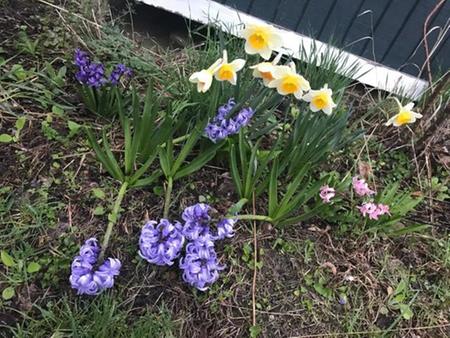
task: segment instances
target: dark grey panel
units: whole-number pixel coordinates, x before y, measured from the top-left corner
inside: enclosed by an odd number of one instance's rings
[[[439,36],[439,29],[442,31],[446,23],[449,18],[450,10],[450,3],[448,0],[442,7],[440,12],[435,15],[431,21],[428,26],[428,30],[431,31],[428,35],[428,44],[430,51],[436,43]],[[423,23],[420,29],[421,39],[409,57],[407,61],[412,64],[417,64],[421,69],[426,59],[426,55],[424,47],[423,34]],[[436,55],[445,47],[445,41],[437,47],[438,49]],[[436,65],[440,64],[436,61],[436,58],[431,58],[432,65]],[[447,57],[449,57],[450,50],[447,46]],[[438,67],[432,67],[433,70],[437,70]],[[438,29],[433,29],[432,31],[433,27],[441,27]],[[449,35],[447,32],[447,37]]]
[[[334,6],[335,0],[326,0],[316,1],[312,0],[314,1],[309,1],[307,5],[304,10],[302,18],[297,28],[297,31],[315,38],[319,38],[319,33],[323,30],[323,26],[325,25],[330,14]]]
[[[403,28],[390,49],[388,49],[384,57],[380,61],[384,64],[386,64],[396,69],[400,69],[413,75],[417,75],[417,69],[412,65],[408,65],[407,60],[416,48],[422,38],[422,28],[426,17],[436,3],[433,1],[426,1],[420,0],[404,25]]]
[[[406,22],[420,0],[411,0],[407,1],[403,0],[391,0],[389,8],[384,12],[379,21],[374,32],[374,38],[375,60],[380,61],[395,41],[398,35],[403,28]],[[371,41],[365,48],[361,55],[367,58],[373,59],[372,46]]]
[[[243,12],[244,12],[248,13],[252,4],[253,0],[241,0],[237,1],[233,0],[221,0],[223,1],[221,2],[230,7],[235,8]]]
[[[305,0],[279,0],[279,7],[275,16],[274,23],[287,28],[295,31],[297,28],[301,18],[302,18],[307,1]]]
[[[254,0],[250,8],[250,13],[255,16],[262,19],[273,22],[276,15],[277,8],[279,7],[279,1],[277,0]]]
[[[357,14],[360,10],[363,0],[335,0],[334,6],[330,12],[326,22],[321,29],[321,33],[320,31],[318,39],[324,42],[329,42],[331,41],[338,46],[342,47],[347,31]]]

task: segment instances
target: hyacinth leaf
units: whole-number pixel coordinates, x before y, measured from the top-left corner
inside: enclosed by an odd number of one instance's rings
[[[244,188],[244,198],[250,198],[254,187],[255,179],[256,168],[258,167],[257,162],[257,154],[259,146],[261,139],[253,146],[249,162],[249,166],[246,173]]]
[[[225,142],[220,142],[208,147],[207,149],[203,151],[188,164],[177,171],[177,172],[174,176],[174,180],[184,177],[193,173],[200,169],[208,162],[214,157],[218,149],[222,147]]]
[[[102,150],[92,132],[89,128],[84,128],[89,142],[95,153],[98,159],[104,166],[106,170],[112,177],[120,181],[124,180],[123,179],[123,175],[120,168],[116,167],[113,162],[111,162],[110,158],[105,151]],[[109,148],[109,146],[104,144],[103,146]]]
[[[153,173],[153,174],[149,176],[138,180],[133,182],[132,187],[134,187],[134,188],[146,186],[151,184],[157,179],[161,176],[161,172],[158,170]]]
[[[301,214],[301,215],[285,219],[275,223],[281,227],[298,223],[306,220],[310,218],[315,216],[320,213],[320,211],[326,208],[326,205],[322,203],[312,209]]]
[[[248,165],[246,156],[247,152],[247,144],[246,144],[243,131],[241,130],[239,133],[239,144],[238,142],[239,148],[240,161],[242,172],[243,177],[247,177],[247,171]]]
[[[165,148],[159,148],[159,153],[160,165],[165,176],[168,177],[170,176],[170,165],[168,156],[167,147]],[[169,138],[168,143],[171,144],[172,142],[171,138],[170,140]]]
[[[240,177],[238,168],[237,163],[236,148],[235,144],[231,144],[230,147],[230,161],[231,173],[234,184],[238,194],[242,199],[242,186],[241,177]]]
[[[299,186],[302,182],[307,172],[307,168],[305,165],[297,174],[294,178],[288,185],[285,193],[277,210],[275,215],[268,215],[275,219],[277,216],[284,213],[287,206],[291,199],[297,191],[297,190]]]
[[[103,130],[102,135],[102,140],[105,153],[108,159],[111,164],[114,171],[117,176],[120,177],[120,181],[124,181],[124,175],[113,153],[112,152],[111,148],[107,139],[106,132],[107,131]]]
[[[170,162],[171,163],[173,162],[172,168],[171,166],[170,176],[174,177],[180,167],[190,153],[197,142],[201,135],[197,128],[194,128],[190,135],[183,146],[174,163],[173,161]],[[169,155],[173,154],[171,151]],[[169,160],[170,161],[170,157]]]
[[[269,186],[268,203],[269,211],[269,215],[274,215],[278,206],[278,186],[277,188],[278,182],[277,178],[278,168],[278,160],[275,160],[270,174]]]
[[[140,177],[144,175],[147,171],[150,166],[156,158],[157,154],[158,153],[154,153],[151,157],[149,157],[145,163],[129,178],[129,183],[130,187],[135,187],[138,183],[138,181],[141,186],[143,182],[149,182],[148,184],[152,183],[154,179],[155,179],[161,175],[160,171],[156,170],[150,177],[141,180]],[[154,177],[156,178],[151,179],[149,178]]]

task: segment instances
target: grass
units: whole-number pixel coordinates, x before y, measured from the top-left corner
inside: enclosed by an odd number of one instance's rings
[[[230,55],[241,56],[240,41],[199,26],[192,31],[195,44],[180,50],[147,51],[125,37],[117,27],[103,29],[99,40],[97,29],[66,15],[54,21],[54,9],[41,5],[30,26],[42,28],[24,31],[13,24],[19,19],[9,12],[9,23],[3,31],[9,37],[0,46],[0,127],[15,136],[17,118],[26,117],[26,121],[15,141],[0,144],[1,161],[0,216],[0,249],[13,258],[14,266],[0,265],[0,291],[13,287],[13,298],[0,300],[0,335],[22,337],[158,337],[248,336],[251,332],[266,337],[289,336],[353,336],[445,337],[449,331],[448,313],[450,294],[450,240],[448,229],[449,198],[445,189],[450,176],[448,170],[433,161],[431,180],[422,159],[417,160],[408,142],[399,143],[397,132],[381,127],[393,105],[383,95],[354,88],[344,94],[342,106],[356,99],[351,120],[353,131],[365,127],[366,135],[332,154],[322,168],[342,179],[345,172],[358,173],[361,162],[370,164],[373,182],[380,188],[394,182],[424,198],[424,202],[403,220],[403,224],[430,224],[425,230],[392,237],[379,232],[365,232],[360,221],[345,222],[318,219],[282,229],[260,223],[256,236],[258,248],[256,258],[251,223],[239,222],[236,237],[218,247],[218,254],[228,267],[208,293],[198,292],[184,285],[177,268],[158,268],[145,263],[137,254],[137,239],[144,219],[160,217],[164,195],[164,182],[160,179],[149,189],[136,189],[125,197],[109,250],[122,260],[124,269],[113,290],[96,298],[77,297],[67,282],[71,259],[85,238],[104,233],[106,218],[119,187],[98,165],[79,127],[86,122],[109,132],[114,150],[122,146],[116,122],[91,116],[80,104],[74,89],[70,60],[73,47],[83,42],[98,56],[114,62],[123,61],[137,71],[138,90],[143,90],[148,78],[153,78],[164,109],[172,102],[196,102],[198,95],[186,80],[190,73],[212,63],[225,44]],[[223,211],[236,198],[228,168],[219,157],[197,173],[174,183],[172,207],[179,210],[195,202],[210,202]],[[353,68],[340,70],[341,75],[335,75],[336,56],[328,56],[319,68],[306,63],[297,65],[315,87],[327,79],[331,88],[349,88]],[[256,327],[252,323],[252,279],[256,265]],[[207,108],[194,106],[191,111],[200,115]],[[53,37],[48,46],[33,43]],[[25,13],[37,10],[21,2]],[[73,13],[85,13],[72,4]],[[30,263],[37,263],[40,269],[29,269]],[[251,74],[245,74],[246,81],[251,81]],[[224,98],[235,93],[223,92]]]

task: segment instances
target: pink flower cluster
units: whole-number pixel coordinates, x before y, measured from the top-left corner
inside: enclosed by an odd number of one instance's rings
[[[361,206],[357,206],[357,207],[364,218],[368,216],[370,220],[378,220],[379,217],[386,214],[390,215],[390,211],[389,206],[384,204],[378,203],[368,202],[364,202]],[[352,178],[352,185],[355,192],[359,197],[375,195],[375,191],[370,189],[366,181],[362,178],[356,176]],[[325,185],[320,188],[320,197],[324,203],[330,203],[331,199],[335,197],[336,193],[335,189],[326,185]]]
[[[362,197],[363,196],[369,196],[375,194],[375,191],[371,190],[368,186],[367,182],[363,179],[359,179],[358,176],[354,176],[352,180],[353,189],[355,190],[356,194]]]
[[[374,220],[378,220],[378,217],[382,215],[389,214],[390,214],[389,206],[387,205],[381,204],[377,204],[370,202],[366,202],[368,203],[364,203],[360,206],[357,206],[361,213],[364,217],[368,216],[370,220],[371,219]]]
[[[325,203],[330,203],[331,199],[335,196],[335,189],[330,187],[327,185],[320,187],[320,197],[323,201]]]

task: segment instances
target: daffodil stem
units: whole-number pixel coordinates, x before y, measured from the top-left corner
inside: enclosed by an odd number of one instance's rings
[[[168,218],[170,204],[171,200],[171,196],[173,185],[173,179],[172,177],[168,177],[167,185],[165,195],[164,207],[163,212],[163,218]]]
[[[272,218],[271,218],[268,216],[261,215],[243,214],[245,215],[241,215],[231,216],[230,218],[238,220],[250,220],[263,221],[271,223],[273,222]]]
[[[119,216],[121,204],[127,190],[128,186],[128,182],[123,182],[120,189],[114,204],[112,212],[108,216],[109,221],[107,227],[102,244],[100,253],[99,258],[99,263],[103,262],[105,253],[108,246],[109,242],[112,232],[113,227],[117,222]]]

